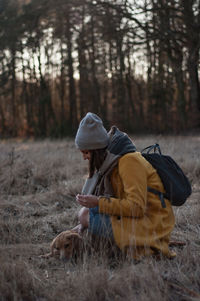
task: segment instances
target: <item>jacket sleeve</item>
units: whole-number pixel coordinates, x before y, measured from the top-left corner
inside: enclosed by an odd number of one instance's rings
[[[142,157],[137,155],[137,153],[132,154],[128,154],[123,156],[119,161],[118,167],[119,175],[122,181],[124,191],[122,199],[110,197],[111,198],[100,197],[99,204],[99,212],[105,214],[138,218],[144,216],[147,194],[147,173],[145,164]]]

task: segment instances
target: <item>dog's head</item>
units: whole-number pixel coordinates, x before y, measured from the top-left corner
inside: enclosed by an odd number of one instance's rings
[[[75,255],[79,255],[82,244],[82,240],[81,236],[77,233],[69,230],[62,232],[56,237],[54,239],[51,244],[51,251],[54,257],[55,256],[59,256],[60,259],[68,260],[74,256]]]

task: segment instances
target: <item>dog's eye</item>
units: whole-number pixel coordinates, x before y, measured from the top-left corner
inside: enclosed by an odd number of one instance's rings
[[[64,248],[68,248],[70,244],[68,244],[70,243],[66,244],[65,243]]]
[[[54,248],[58,251],[59,251],[59,248],[58,247]]]

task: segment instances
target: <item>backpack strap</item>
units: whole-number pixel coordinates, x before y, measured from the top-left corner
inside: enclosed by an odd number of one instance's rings
[[[160,147],[158,143],[153,144],[155,145],[151,145],[145,148],[141,151],[142,155],[145,151],[148,154],[153,150],[155,154],[157,150],[160,156],[161,155],[162,155]],[[159,196],[161,203],[163,208],[166,208],[166,204],[165,202],[163,193],[157,190],[150,187],[147,187],[147,191],[148,191],[154,194]]]
[[[145,150],[148,155],[152,150],[154,150],[154,153],[156,153],[156,149],[160,155],[162,154],[161,151],[160,147],[158,143],[153,144],[155,145],[151,145],[145,148],[140,152],[143,153],[144,153]]]
[[[165,202],[163,193],[155,189],[148,187],[147,186],[147,191],[159,196],[161,203],[163,208],[166,208],[166,203]]]

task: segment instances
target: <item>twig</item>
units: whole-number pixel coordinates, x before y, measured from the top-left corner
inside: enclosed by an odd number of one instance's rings
[[[179,285],[167,280],[165,280],[170,287],[177,289],[184,293],[186,293],[192,297],[199,298],[200,298],[200,294],[192,290],[191,290],[184,286],[184,287]]]
[[[170,241],[169,244],[169,246],[185,246],[186,244],[186,242],[180,241]]]

